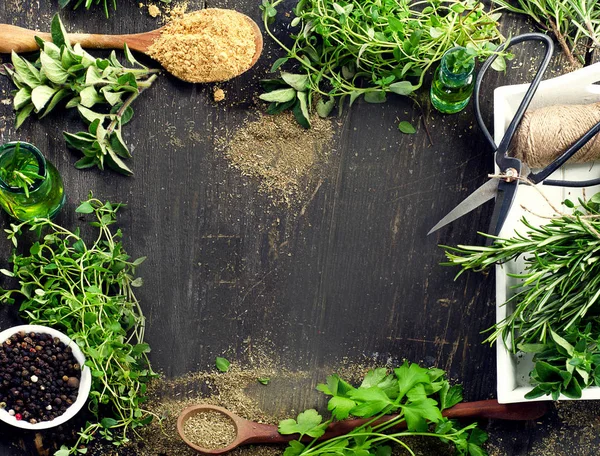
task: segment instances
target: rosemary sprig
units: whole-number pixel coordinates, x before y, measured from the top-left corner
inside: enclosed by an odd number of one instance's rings
[[[133,116],[131,105],[141,92],[152,85],[159,70],[150,69],[137,62],[126,45],[124,50],[127,61],[138,68],[126,68],[118,60],[114,52],[106,59],[97,59],[82,49],[80,45],[71,46],[60,18],[57,14],[52,21],[52,42],[36,39],[41,49],[39,58],[33,63],[13,52],[12,57],[12,66],[4,65],[4,71],[18,88],[14,93],[14,108],[16,112],[16,128],[20,127],[27,118],[34,112],[42,119],[66,100],[65,109],[76,108],[83,120],[89,123],[88,131],[74,133],[64,132],[64,138],[70,147],[82,152],[84,156],[75,166],[81,169],[96,166],[103,170],[105,164],[124,174],[131,175],[132,171],[123,160],[131,157],[129,150],[123,139],[122,128]]]
[[[600,5],[597,1],[583,0],[519,0],[512,2],[505,0],[492,0],[498,5],[507,10],[515,13],[527,15],[532,19],[544,30],[554,35],[571,64],[577,66],[585,62],[582,53],[588,48],[589,42],[595,47],[600,47],[600,43],[597,37],[600,36]]]
[[[525,234],[516,233],[509,239],[486,235],[494,240],[492,246],[468,246],[446,247],[447,265],[461,266],[458,276],[466,270],[482,271],[493,265],[505,263],[521,256],[525,264],[523,273],[510,275],[521,281],[515,288],[515,293],[505,305],[512,305],[515,309],[504,320],[496,324],[486,342],[493,343],[499,336],[505,341],[512,339],[512,350],[516,352],[518,344],[546,343],[551,331],[561,334],[579,325],[583,319],[600,315],[600,192],[587,201],[580,200],[572,215],[564,214],[550,220],[548,224],[536,227],[525,219],[521,220],[528,230]],[[573,208],[574,204],[567,200],[564,205]]]

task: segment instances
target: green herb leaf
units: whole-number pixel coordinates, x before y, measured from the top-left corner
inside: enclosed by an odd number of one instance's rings
[[[307,75],[301,74],[295,74],[283,72],[281,74],[282,79],[290,86],[296,90],[301,92],[306,90],[309,86],[309,79]]]
[[[292,88],[285,89],[280,89],[265,93],[260,95],[259,98],[265,101],[281,103],[284,103],[294,99],[296,96],[296,90]]]
[[[321,424],[322,418],[315,409],[311,409],[303,412],[297,416],[297,420],[291,419],[284,420],[279,423],[278,429],[280,433],[285,435],[298,433],[300,436],[307,435],[314,438],[317,438],[323,435],[325,431]]]
[[[229,369],[231,363],[225,358],[221,357],[217,357],[216,360],[216,366],[218,370],[224,373],[226,373]]]
[[[402,133],[407,134],[412,134],[416,133],[416,129],[415,128],[410,122],[406,121],[401,121],[398,126],[398,128]]]
[[[268,385],[270,383],[271,379],[267,377],[260,377],[256,379],[260,384],[264,385]]]

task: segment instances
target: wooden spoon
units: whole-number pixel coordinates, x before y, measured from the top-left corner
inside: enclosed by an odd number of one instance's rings
[[[119,35],[91,34],[67,34],[71,44],[79,43],[83,48],[96,49],[122,49],[126,43],[130,49],[149,55],[148,51],[151,45],[160,37],[163,27],[155,30],[143,33]],[[51,34],[27,29],[7,24],[0,24],[0,53],[10,53],[14,51],[18,53],[37,51],[39,49],[34,37],[38,36],[44,40],[51,40]],[[259,60],[263,47],[263,40],[261,32],[257,24],[249,16],[243,15],[250,24],[253,30],[256,51],[250,65],[244,71],[248,70]]]
[[[246,420],[223,408],[217,406],[201,404],[185,408],[179,416],[177,423],[177,430],[180,436],[189,447],[203,454],[217,455],[225,453],[241,445],[261,443],[262,444],[273,444],[286,443],[297,438],[297,435],[283,435],[278,432],[277,426],[258,423]],[[453,419],[460,418],[478,418],[512,420],[531,420],[538,419],[547,412],[547,404],[543,402],[535,402],[504,404],[500,404],[495,400],[485,400],[481,401],[460,403],[442,412],[443,416]],[[185,423],[188,419],[201,412],[212,412],[220,412],[232,420],[236,430],[236,437],[229,445],[215,449],[202,448],[189,440],[186,436],[184,430]],[[319,440],[326,440],[349,433],[353,429],[370,421],[369,419],[353,419],[336,422],[329,425],[325,433]],[[398,415],[387,415],[376,421],[374,425],[383,423],[392,419]],[[401,429],[406,427],[404,420],[392,429]],[[304,439],[311,442],[312,438],[308,437]]]

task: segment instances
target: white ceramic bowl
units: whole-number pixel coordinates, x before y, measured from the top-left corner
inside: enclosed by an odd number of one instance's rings
[[[63,414],[50,421],[42,421],[35,424],[32,424],[24,420],[18,420],[13,416],[9,415],[8,411],[4,409],[0,409],[0,420],[8,424],[19,428],[31,430],[42,430],[58,426],[64,423],[76,415],[86,402],[90,392],[91,386],[91,373],[89,367],[85,366],[85,358],[82,352],[75,342],[64,334],[56,330],[49,327],[38,325],[22,325],[12,327],[0,332],[0,344],[15,334],[22,331],[28,333],[32,332],[49,334],[53,337],[57,337],[67,346],[71,348],[73,354],[80,366],[83,366],[80,381],[77,399]]]

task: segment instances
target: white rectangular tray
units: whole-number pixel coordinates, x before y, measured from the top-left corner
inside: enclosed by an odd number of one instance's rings
[[[590,66],[565,75],[544,81],[540,85],[528,109],[534,109],[552,105],[581,104],[600,102],[600,85],[593,84],[600,81],[600,62]],[[497,393],[499,403],[510,403],[527,401],[523,396],[533,388],[529,381],[529,373],[533,369],[532,356],[514,355],[505,346],[501,339],[496,342],[497,352]],[[552,210],[537,190],[527,185],[520,185],[516,197],[506,222],[500,234],[503,238],[511,236],[515,231],[525,232],[526,228],[520,221],[525,214],[530,223],[540,225],[548,222],[522,209],[522,205],[539,215],[552,215]],[[494,93],[494,141],[498,144],[515,113],[529,84],[498,87]],[[517,283],[516,279],[508,277],[507,273],[522,272],[524,263],[520,258],[512,262],[496,267],[496,322],[503,320],[512,309],[502,304],[515,293],[511,287]],[[576,204],[578,198],[585,194],[589,197],[600,191],[600,186],[590,187],[585,189],[544,186],[540,184],[538,187],[556,207],[560,207],[563,200],[570,199]],[[584,180],[600,177],[600,162],[566,165],[551,175],[551,179]],[[591,387],[583,390],[582,399],[600,399],[600,387]],[[535,400],[551,400],[548,395]],[[561,400],[569,399],[561,396]]]

